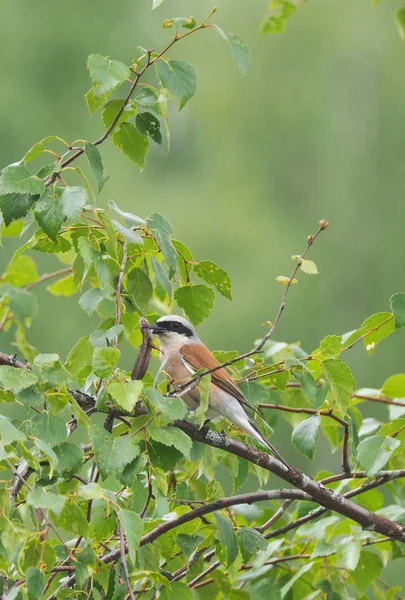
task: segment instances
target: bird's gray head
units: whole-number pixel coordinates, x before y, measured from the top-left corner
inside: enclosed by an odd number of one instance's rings
[[[155,324],[151,325],[150,328],[154,334],[158,335],[159,339],[166,345],[180,345],[194,341],[199,341],[199,339],[194,328],[190,322],[183,317],[176,315],[167,315],[158,319]]]

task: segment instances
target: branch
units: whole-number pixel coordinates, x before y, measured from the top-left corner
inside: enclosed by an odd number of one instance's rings
[[[141,78],[150,67],[160,58],[168,52],[168,51],[175,43],[196,32],[207,27],[207,23],[216,10],[215,7],[203,22],[193,29],[181,35],[176,34],[170,43],[157,55],[151,58],[152,50],[147,51],[147,64],[138,72],[136,72],[135,77],[121,107],[116,116],[111,124],[101,136],[93,142],[93,145],[101,145],[110,135],[118,123],[125,109],[136,89]],[[74,154],[59,163],[61,171],[81,156],[85,152],[84,147],[76,148],[70,146],[68,152],[76,150]],[[46,188],[51,185],[57,180],[59,173],[55,172],[49,177],[44,180]]]
[[[123,250],[123,256],[118,277],[116,289],[116,309],[115,326],[119,325],[121,320],[121,292],[122,282],[124,274],[126,264],[128,259],[127,249],[127,245],[125,240],[121,242]],[[113,341],[113,346],[116,347],[118,343],[118,334]]]
[[[272,336],[277,326],[285,307],[288,293],[293,280],[305,257],[310,248],[319,234],[327,228],[329,223],[323,219],[321,219],[319,228],[314,235],[309,235],[307,245],[305,249],[299,257],[290,278],[289,279],[279,308],[274,321],[269,330],[256,347],[252,350],[227,361],[215,367],[202,372],[195,377],[189,379],[188,381],[174,389],[169,395],[172,396],[186,387],[192,382],[196,381],[198,376],[199,378],[231,365],[241,360],[262,352],[262,349],[265,344]],[[274,372],[280,372],[278,370]]]
[[[126,560],[126,553],[125,546],[126,548],[125,540],[122,523],[120,521],[119,526],[120,552],[121,559],[124,572],[125,580],[128,590],[128,595],[131,600],[135,600],[130,581],[127,563]]]

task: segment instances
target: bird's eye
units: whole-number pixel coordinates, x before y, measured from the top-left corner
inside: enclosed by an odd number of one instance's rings
[[[174,322],[173,324],[173,328],[175,329],[179,329],[180,325],[178,322]]]

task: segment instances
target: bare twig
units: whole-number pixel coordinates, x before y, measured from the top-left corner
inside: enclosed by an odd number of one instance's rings
[[[121,560],[125,578],[126,585],[128,590],[128,596],[131,600],[135,600],[135,597],[132,588],[129,576],[128,568],[126,560],[125,539],[124,534],[123,527],[121,522],[119,522],[119,530],[120,548],[120,552]]]
[[[124,239],[122,242],[123,255],[119,273],[118,278],[116,289],[116,309],[115,326],[119,325],[121,320],[121,290],[124,273],[128,257],[127,252],[127,245]],[[113,341],[113,347],[116,347],[118,343],[118,336],[116,336]]]
[[[25,287],[25,290],[28,291],[37,285],[52,278],[67,274],[72,272],[72,267],[68,267],[51,273],[45,273],[39,277],[39,279],[33,282],[32,282]]]

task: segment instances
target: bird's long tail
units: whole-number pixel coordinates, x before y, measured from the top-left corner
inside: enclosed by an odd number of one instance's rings
[[[270,443],[264,436],[260,431],[254,422],[249,418],[248,423],[250,427],[248,428],[245,423],[244,429],[253,436],[274,455],[285,467],[290,470],[290,467],[277,450]]]

